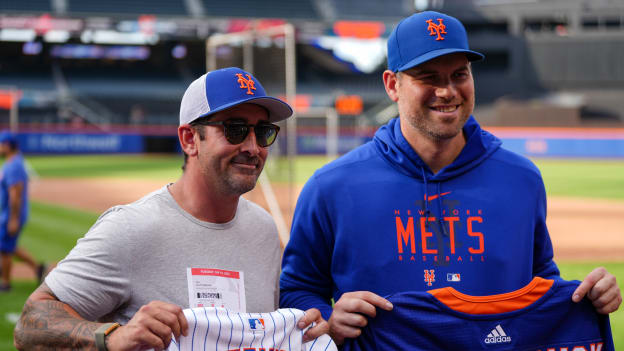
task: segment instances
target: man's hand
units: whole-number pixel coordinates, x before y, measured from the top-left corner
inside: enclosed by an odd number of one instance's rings
[[[313,340],[324,334],[327,334],[329,330],[329,325],[326,320],[323,319],[319,310],[315,308],[312,308],[305,311],[305,315],[298,321],[297,326],[299,329],[303,329],[307,327],[313,323],[317,324],[306,331],[303,337],[303,343]]]
[[[579,302],[586,295],[590,301],[591,300],[597,311],[602,314],[607,314],[616,311],[622,302],[622,298],[620,290],[617,284],[615,276],[611,274],[603,267],[599,267],[590,272],[575,291],[572,298],[573,302]]]
[[[188,324],[181,307],[172,304],[159,301],[152,301],[146,305],[142,306],[133,317],[126,325],[120,327],[108,336],[106,341],[108,350],[113,351],[145,350],[152,348],[156,350],[163,350],[167,348],[171,341],[172,333],[178,341],[181,334],[186,336],[188,332]]]
[[[339,300],[335,303],[334,308],[329,320],[329,333],[335,343],[339,345],[343,344],[345,338],[353,338],[358,337],[361,333],[361,328],[367,325],[367,317],[376,317],[376,307],[389,311],[393,308],[392,304],[387,300],[369,291],[358,291],[343,294]]]

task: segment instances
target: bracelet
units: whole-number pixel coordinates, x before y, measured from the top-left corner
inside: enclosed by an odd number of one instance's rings
[[[98,351],[108,351],[106,345],[105,341],[107,336],[121,325],[118,323],[106,323],[101,326],[95,331],[95,344]]]

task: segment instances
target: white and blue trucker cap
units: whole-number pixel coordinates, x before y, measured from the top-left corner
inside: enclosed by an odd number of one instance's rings
[[[277,98],[268,96],[259,81],[249,73],[239,68],[231,67],[208,72],[191,83],[185,92],[181,102],[180,111],[180,125],[187,124],[199,118],[208,117],[217,112],[245,103],[257,104],[266,108],[269,114],[269,121],[274,122],[284,120],[293,114],[292,108],[285,102]]]

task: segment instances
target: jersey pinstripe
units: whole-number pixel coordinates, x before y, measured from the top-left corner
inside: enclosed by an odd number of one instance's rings
[[[329,336],[325,335],[304,344],[302,340],[305,331],[296,327],[297,322],[306,313],[297,309],[281,309],[268,313],[240,313],[232,312],[222,308],[195,308],[183,310],[189,325],[189,332],[187,336],[181,336],[179,342],[173,340],[167,351],[325,351],[337,351],[337,347]]]
[[[555,351],[614,351],[608,315],[599,315],[589,300],[585,299],[578,303],[572,302],[571,297],[579,281],[549,280],[536,277],[524,288],[509,293],[487,296],[468,296],[448,287],[424,292],[406,292],[387,296],[394,306],[392,311],[378,310],[378,315],[370,320],[359,338],[347,340],[341,351],[407,350],[414,351],[472,350]]]

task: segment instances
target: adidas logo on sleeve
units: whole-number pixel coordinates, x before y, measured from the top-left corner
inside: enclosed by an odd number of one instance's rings
[[[200,350],[223,351],[337,351],[337,347],[329,336],[325,335],[306,343],[302,343],[302,339],[307,327],[304,331],[296,327],[297,321],[306,314],[302,311],[297,309],[281,309],[268,313],[235,313],[222,308],[192,308],[183,311],[189,324],[189,332],[187,336],[181,336],[179,342],[172,340],[167,351],[189,351]]]
[[[392,311],[379,310],[376,318],[370,318],[361,335],[355,339],[347,339],[341,351],[397,350],[424,351],[464,350],[563,351],[614,351],[609,316],[598,314],[589,300],[585,299],[578,303],[572,302],[571,297],[580,281],[548,280],[536,277],[526,287],[510,293],[487,296],[471,296],[463,294],[450,287],[424,292],[420,291],[399,293],[386,297],[394,306]]]

